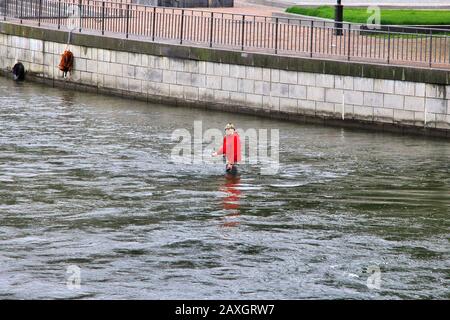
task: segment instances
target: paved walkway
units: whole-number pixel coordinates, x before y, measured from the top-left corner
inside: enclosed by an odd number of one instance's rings
[[[284,12],[285,8],[280,6],[280,7],[275,6],[267,5],[263,3],[258,4],[254,3],[250,3],[249,1],[239,0],[235,0],[233,8],[215,8],[201,9],[207,11],[228,13],[243,14],[247,15],[268,16],[272,16],[272,13],[279,12]]]

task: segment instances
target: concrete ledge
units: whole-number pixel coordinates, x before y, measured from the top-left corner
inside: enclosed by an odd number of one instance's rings
[[[65,80],[44,78],[41,75],[28,72],[26,76],[26,80],[55,87],[99,94],[111,95],[127,99],[134,99],[147,102],[211,110],[252,115],[265,118],[269,118],[307,124],[326,125],[338,127],[344,127],[356,129],[389,132],[401,134],[411,134],[437,138],[442,138],[446,139],[450,138],[450,130],[443,129],[419,127],[400,123],[377,123],[370,120],[348,119],[343,120],[325,116],[320,117],[312,115],[260,109],[255,109],[238,105],[225,104],[216,102],[188,101],[179,98],[138,93],[111,88],[98,87],[93,85],[81,84]],[[0,75],[11,78],[10,73],[5,70],[0,70]]]
[[[214,62],[295,71],[380,79],[408,81],[444,85],[450,84],[450,70],[430,69],[426,68],[377,64],[370,64],[366,62],[353,62],[284,56],[216,49],[166,44],[80,33],[73,33],[72,38],[72,44],[87,47],[145,54],[175,58]],[[8,22],[0,22],[0,33],[11,35],[61,43],[66,43],[68,38],[68,32],[21,25]]]

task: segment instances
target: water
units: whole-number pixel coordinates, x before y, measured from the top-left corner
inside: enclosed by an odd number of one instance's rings
[[[28,83],[18,84],[0,77],[0,298],[112,298],[189,299],[193,298],[242,299],[355,298],[360,299],[449,298],[449,231],[450,183],[449,168],[450,146],[448,141],[292,123],[217,112],[147,104],[131,100],[66,91]],[[174,129],[181,128],[192,130],[195,121],[203,121],[203,128],[221,128],[231,119],[240,128],[280,129],[280,172],[272,176],[262,175],[258,165],[243,165],[241,180],[227,180],[223,175],[223,165],[181,165],[171,161],[170,155],[175,143],[170,137]],[[81,268],[81,289],[68,289],[67,282],[71,278],[70,265]],[[379,288],[367,287],[368,269],[381,270]]]

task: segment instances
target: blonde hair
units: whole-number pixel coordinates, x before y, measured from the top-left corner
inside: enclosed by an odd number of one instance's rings
[[[229,123],[225,126],[225,130],[230,129],[236,130],[235,129],[235,127],[233,123]]]

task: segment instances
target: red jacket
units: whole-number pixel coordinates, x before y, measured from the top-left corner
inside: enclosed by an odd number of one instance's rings
[[[227,159],[227,163],[232,164],[236,163],[241,161],[241,144],[239,135],[236,132],[231,135],[225,135],[222,146],[217,152],[217,154],[225,154]]]

